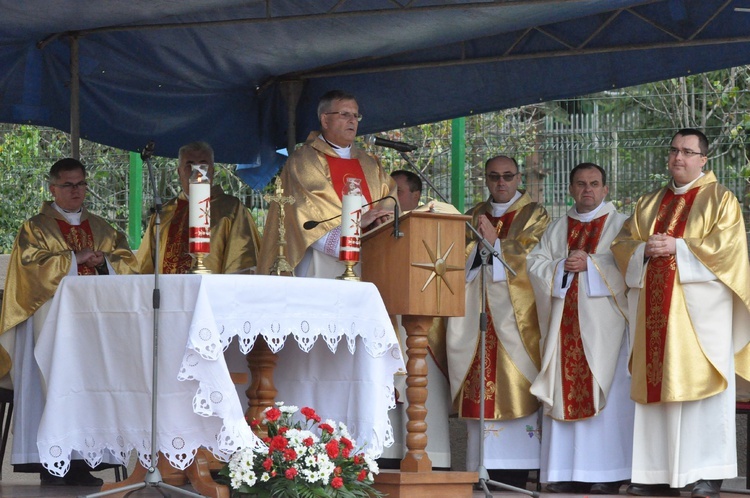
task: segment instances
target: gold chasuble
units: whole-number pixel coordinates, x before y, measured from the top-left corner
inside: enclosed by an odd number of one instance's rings
[[[489,200],[479,204],[467,213],[472,216],[472,223],[477,227],[479,216],[485,216],[496,226],[501,248],[501,256],[518,275],[506,274],[507,281],[492,282],[492,271],[488,270],[487,299],[488,322],[485,353],[486,363],[485,378],[480,381],[480,368],[481,340],[476,317],[470,316],[481,298],[480,276],[467,285],[467,316],[449,319],[448,353],[451,389],[461,418],[479,419],[480,415],[482,388],[486,400],[484,416],[489,420],[511,420],[527,416],[538,410],[539,402],[528,390],[540,368],[540,333],[534,297],[526,269],[526,256],[535,247],[549,222],[549,216],[542,206],[532,201],[526,192],[499,218],[492,217],[492,206]],[[467,257],[472,254],[477,243],[471,231],[467,231]],[[497,296],[501,293],[509,299],[504,301]],[[461,364],[469,358],[469,362]]]
[[[579,295],[579,272],[568,275],[572,280],[564,299],[563,314],[560,329],[560,359],[562,374],[562,395],[564,419],[570,421],[593,417],[597,411],[594,401],[594,379],[585,352],[581,335],[578,307]],[[586,224],[568,216],[568,251],[581,250],[589,254],[595,254],[608,214],[594,219]]]
[[[395,181],[385,172],[377,159],[354,145],[351,150],[351,160],[342,159],[329,144],[319,138],[320,132],[314,131],[308,137],[306,142],[291,154],[280,174],[285,195],[294,197],[294,204],[285,205],[286,244],[285,256],[291,267],[297,267],[309,246],[340,225],[340,219],[336,218],[322,223],[310,230],[305,230],[302,225],[307,221],[319,221],[341,215],[342,209],[341,197],[344,177],[347,173],[362,178],[362,190],[365,197],[370,196],[368,202],[389,195],[396,196]],[[268,274],[278,254],[279,230],[279,203],[272,203],[269,208],[258,264],[258,274]],[[382,208],[392,208],[393,200],[386,199],[376,206]],[[362,173],[357,170],[357,162]]]
[[[62,278],[69,274],[71,266],[74,262],[72,251],[88,248],[102,252],[118,275],[136,273],[137,263],[124,235],[110,226],[108,222],[82,208],[81,226],[70,226],[49,201],[43,203],[40,213],[23,223],[15,240],[10,257],[2,304],[1,332],[4,333],[31,317],[41,306],[52,298]],[[7,352],[0,348],[0,378],[10,370],[11,363]],[[80,265],[77,273],[81,275],[96,275],[96,270]]]
[[[206,267],[214,274],[249,273],[250,269],[256,266],[260,235],[249,211],[236,197],[226,194],[220,186],[214,185],[211,189],[211,251],[204,260]],[[192,258],[189,253],[189,203],[185,193],[181,192],[178,197],[170,200],[163,207],[161,217],[160,250],[161,265],[160,272],[164,274],[187,274],[192,266]],[[142,243],[137,252],[140,273],[146,274],[154,273],[154,264],[155,219],[152,215]]]
[[[620,270],[628,281],[628,268],[634,255],[653,233],[666,233],[684,241],[690,252],[725,285],[730,289],[733,295],[733,314],[727,318],[732,324],[736,374],[750,380],[750,278],[745,228],[740,205],[733,193],[717,182],[714,174],[710,171],[697,180],[685,194],[678,195],[669,187],[645,195],[639,199],[632,217],[626,222],[612,245],[612,252]],[[727,379],[707,355],[700,342],[709,340],[710,330],[695,329],[681,281],[676,257],[667,258],[651,258],[647,260],[638,305],[630,364],[632,376],[631,398],[639,403],[678,402],[705,399],[727,389]]]

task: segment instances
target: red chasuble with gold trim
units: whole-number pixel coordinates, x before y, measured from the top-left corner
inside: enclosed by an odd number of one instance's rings
[[[594,394],[593,376],[583,346],[578,309],[579,289],[579,273],[573,273],[571,284],[565,295],[562,320],[560,327],[560,357],[562,377],[562,396],[564,420],[578,420],[593,417],[596,413]],[[595,254],[608,214],[585,223],[568,216],[568,251],[581,250],[589,254]]]
[[[78,251],[88,248],[94,250],[94,245],[93,234],[89,224],[88,220],[84,220],[77,226],[68,224],[65,220],[57,219],[56,220],[63,236],[71,250]],[[95,268],[88,267],[84,263],[77,265],[77,275],[97,275]]]
[[[498,373],[495,363],[490,361],[486,365],[484,381],[480,383],[481,367],[481,340],[477,346],[473,361],[462,390],[460,416],[467,418],[480,418],[480,412],[482,400],[482,389],[484,389],[485,402],[484,416],[491,419],[495,418],[496,381]],[[487,315],[487,329],[485,345],[485,359],[498,358],[498,348],[503,346],[499,343],[488,303],[485,310]],[[496,228],[499,240],[503,240],[507,238],[509,230],[517,211],[506,212],[501,218],[485,215]],[[502,369],[501,375],[506,370]]]
[[[192,265],[192,258],[189,252],[189,202],[184,199],[178,198],[176,208],[168,230],[165,252],[163,257],[162,274],[184,274],[188,273]]]
[[[676,276],[676,258],[674,254],[667,257],[650,258],[646,272],[644,286],[646,293],[645,301],[646,305],[645,309],[646,349],[647,403],[661,402],[663,366],[670,304]],[[653,230],[654,234],[662,233],[677,238],[682,238],[686,227],[689,213],[700,187],[696,187],[681,195],[677,195],[671,189],[667,191],[660,204]]]
[[[343,190],[346,183],[346,179],[351,177],[361,179],[362,194],[365,199],[364,203],[370,203],[372,200],[368,185],[361,165],[358,159],[348,159],[330,156],[326,156],[330,171],[333,188],[341,201],[343,194]]]

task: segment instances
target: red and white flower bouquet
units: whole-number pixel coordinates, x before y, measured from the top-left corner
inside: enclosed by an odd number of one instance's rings
[[[355,498],[378,497],[383,495],[372,487],[373,477],[379,470],[376,461],[365,452],[359,451],[344,424],[328,420],[323,423],[313,408],[305,407],[300,410],[295,406],[286,406],[279,402],[276,407],[269,407],[264,411],[262,420],[251,420],[253,429],[264,425],[267,435],[262,438],[267,447],[263,449],[248,448],[235,453],[227,464],[218,474],[226,478],[234,496],[256,496],[260,498],[317,498],[321,497],[340,498]]]

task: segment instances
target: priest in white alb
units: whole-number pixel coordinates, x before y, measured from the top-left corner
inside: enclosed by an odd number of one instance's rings
[[[539,398],[544,408],[540,477],[548,492],[565,493],[618,494],[622,482],[630,479],[634,404],[630,398],[630,383],[627,368],[628,353],[626,288],[609,248],[627,217],[617,212],[613,204],[604,200],[608,192],[605,170],[594,163],[581,163],[571,170],[569,190],[575,202],[565,216],[558,219],[548,227],[540,242],[528,256],[528,272],[535,294],[542,339],[542,363],[540,372],[531,387],[531,392]]]

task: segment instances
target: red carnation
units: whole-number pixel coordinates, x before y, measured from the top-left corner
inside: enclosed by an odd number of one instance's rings
[[[288,440],[283,436],[277,435],[272,438],[270,445],[270,450],[282,450],[286,448],[288,444]]]
[[[267,458],[263,461],[262,465],[265,470],[268,471],[272,468],[273,464],[273,462],[271,458]]]
[[[324,424],[320,424],[319,427],[321,430],[322,431],[328,432],[329,434],[333,434],[334,430],[334,428],[328,424],[326,423],[322,423]]]
[[[305,416],[307,420],[315,420],[313,421],[318,422],[322,419],[318,416],[314,409],[309,407],[304,407],[299,411]]]
[[[353,462],[358,465],[362,463],[362,459],[360,455],[355,455],[353,458]]]
[[[285,473],[285,477],[290,480],[294,479],[298,472],[297,472],[296,468],[288,468]]]
[[[333,440],[327,443],[325,447],[329,458],[334,459],[338,457],[339,455],[339,446],[337,441]]]
[[[313,438],[312,437],[308,437],[303,440],[303,444],[307,447],[309,447],[313,446],[314,442]]]
[[[361,482],[362,481],[364,481],[367,477],[368,473],[366,469],[362,469],[359,473],[357,477],[357,480]]]
[[[283,451],[284,460],[289,461],[293,461],[297,459],[297,455],[293,448],[288,448]]]
[[[286,433],[289,429],[288,427],[284,426],[282,427],[280,427],[278,431],[278,434],[282,435]]]
[[[274,421],[278,420],[281,416],[281,412],[278,408],[274,407],[270,409],[265,413],[265,418],[269,421]]]
[[[353,449],[353,443],[348,439],[344,437],[341,437],[340,440],[344,447],[350,450]]]
[[[334,477],[331,482],[331,487],[335,489],[339,489],[339,488],[343,487],[343,479],[340,477]]]
[[[254,429],[260,426],[261,422],[260,420],[253,418],[250,422],[250,426]]]

